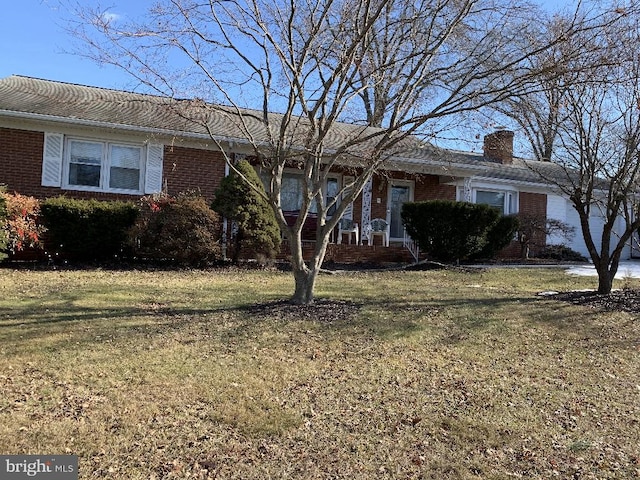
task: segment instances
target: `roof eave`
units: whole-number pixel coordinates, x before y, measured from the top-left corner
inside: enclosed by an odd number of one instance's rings
[[[166,136],[180,136],[188,139],[204,141],[211,141],[230,144],[244,144],[249,145],[249,142],[245,139],[233,137],[211,137],[209,134],[176,130],[117,123],[99,121],[66,117],[52,115],[24,112],[20,112],[9,110],[0,110],[0,117],[17,118],[27,120],[71,125],[95,128],[99,128],[118,129],[131,132],[142,133],[147,135]]]

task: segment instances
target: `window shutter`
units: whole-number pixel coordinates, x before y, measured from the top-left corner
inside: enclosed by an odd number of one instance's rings
[[[45,133],[44,140],[43,158],[42,167],[42,186],[61,187],[63,155],[63,147],[64,135],[55,133]]]
[[[162,188],[163,153],[164,146],[160,144],[147,144],[147,153],[145,173],[145,178],[144,193],[148,194],[161,192]]]
[[[353,203],[351,201],[344,211],[343,218],[353,220]],[[348,185],[354,181],[354,176],[343,176],[343,184],[344,186]],[[343,191],[342,199],[351,193],[351,188],[345,188]]]

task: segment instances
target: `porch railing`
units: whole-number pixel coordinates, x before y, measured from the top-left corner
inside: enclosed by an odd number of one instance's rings
[[[415,261],[418,262],[419,260],[420,253],[418,245],[407,233],[404,229],[403,245],[411,254]]]

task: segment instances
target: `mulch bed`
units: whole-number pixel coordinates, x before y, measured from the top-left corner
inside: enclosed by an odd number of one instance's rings
[[[325,299],[316,299],[313,303],[306,305],[300,305],[294,304],[288,301],[279,301],[263,303],[252,305],[247,308],[247,312],[254,318],[264,318],[277,319],[286,321],[299,320],[310,320],[329,323],[331,322],[348,320],[354,317],[361,310],[361,305],[350,301],[346,301]]]
[[[623,311],[633,313],[640,313],[640,290],[626,289],[615,290],[608,294],[600,294],[594,291],[576,291],[559,293],[549,296],[557,300],[569,302],[573,304],[586,306],[607,311]]]

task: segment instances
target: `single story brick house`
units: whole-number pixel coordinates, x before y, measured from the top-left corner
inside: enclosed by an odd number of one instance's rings
[[[171,107],[177,101],[160,97],[18,76],[11,76],[0,80],[0,184],[7,184],[8,190],[41,198],[62,195],[86,198],[135,200],[143,195],[166,190],[170,195],[197,188],[209,200],[227,172],[223,156],[207,130],[176,113]],[[553,164],[521,160],[513,156],[513,133],[502,130],[486,136],[483,154],[463,152],[420,149],[392,158],[383,174],[376,175],[354,203],[350,217],[360,225],[367,244],[365,225],[375,218],[383,218],[388,222],[391,245],[399,245],[405,239],[399,210],[404,202],[437,199],[448,199],[490,204],[508,214],[520,212],[563,221],[579,227],[577,214],[566,200],[535,173],[536,168],[553,169]],[[231,154],[250,154],[241,136],[221,117],[210,119],[211,131]],[[283,202],[296,202],[295,171],[285,173],[288,180],[283,182]],[[326,190],[339,189],[347,174],[337,169]],[[578,230],[570,247],[586,255],[586,249]],[[548,244],[561,242],[556,238],[547,238]],[[510,250],[513,255],[519,254],[515,244]]]

